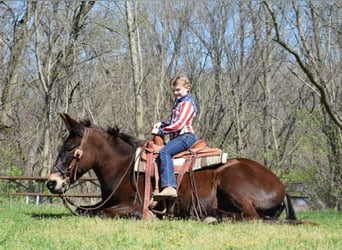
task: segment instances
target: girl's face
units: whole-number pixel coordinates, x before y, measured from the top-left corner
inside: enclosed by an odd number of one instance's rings
[[[180,83],[182,84],[177,84],[174,86],[173,86],[172,90],[174,95],[176,99],[177,100],[184,96],[188,94],[189,90],[190,87],[188,86],[184,86],[184,84]]]

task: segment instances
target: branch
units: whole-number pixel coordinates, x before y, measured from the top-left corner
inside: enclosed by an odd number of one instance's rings
[[[310,66],[316,71],[319,76],[320,72],[320,69],[316,67],[315,60],[308,49],[306,45],[304,37],[300,37],[307,53],[309,53],[308,58],[310,59],[308,63],[304,63],[301,58],[299,54],[292,48],[282,39],[280,35],[279,28],[275,13],[272,8],[267,1],[263,1],[263,3],[266,7],[268,11],[271,16],[276,36],[273,40],[281,46],[287,51],[294,56],[297,62],[302,70],[308,78],[309,80],[315,87],[319,91],[321,103],[328,114],[337,126],[342,130],[342,118],[332,109],[332,105],[328,99],[328,90],[325,88],[326,84],[324,80],[320,78],[316,79],[312,71],[310,71]],[[297,15],[299,15],[298,11],[294,6]],[[302,32],[299,26],[298,28],[300,33]]]

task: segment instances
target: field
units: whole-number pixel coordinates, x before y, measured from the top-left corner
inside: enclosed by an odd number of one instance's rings
[[[290,226],[292,225],[266,224],[259,221],[238,223],[224,223],[216,225],[207,225],[201,222],[178,220],[171,221],[163,220],[140,221],[124,219],[105,219],[73,216],[61,205],[52,205],[46,204],[38,206],[19,203],[0,204],[0,249],[87,249],[199,249],[310,249],[342,249],[342,214],[334,211],[316,211],[297,213],[300,219],[312,221],[319,224],[318,226],[306,225]]]

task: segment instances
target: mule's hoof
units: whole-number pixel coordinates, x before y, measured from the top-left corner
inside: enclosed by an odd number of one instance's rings
[[[213,224],[211,225],[218,224],[218,222],[217,218],[216,218],[212,216],[208,216],[202,221],[205,222],[207,224]]]
[[[75,211],[75,214],[81,216],[88,214],[87,213],[87,211],[81,208],[77,208]]]
[[[148,211],[147,220],[154,220],[158,219],[155,214],[151,211],[150,210]]]

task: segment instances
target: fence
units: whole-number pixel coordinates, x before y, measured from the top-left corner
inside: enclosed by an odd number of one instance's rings
[[[294,208],[297,211],[305,211],[310,209],[310,205],[308,201],[308,198],[305,191],[305,183],[303,182],[288,182],[290,183],[286,183],[286,190],[290,197]]]
[[[12,196],[21,196],[25,197],[25,203],[29,205],[30,197],[34,198],[36,205],[41,203],[43,197],[51,198],[52,197],[57,197],[60,195],[49,193],[44,192],[45,185],[48,178],[44,177],[32,176],[33,177],[25,176],[0,176],[0,180],[5,180],[16,183],[24,188],[25,188],[26,192],[13,192],[9,194]],[[305,194],[305,184],[302,182],[292,182],[286,184],[287,191],[289,194],[294,207],[296,211],[308,210],[309,208],[308,198]],[[99,198],[102,196],[100,194],[88,193],[68,193],[68,197],[81,198]],[[94,183],[98,181],[96,177],[82,177],[77,181],[82,182],[90,181]],[[21,181],[26,181],[33,182],[33,185],[24,186]],[[32,187],[35,187],[35,191],[32,191]]]
[[[59,197],[59,195],[50,193],[44,192],[45,185],[49,177],[29,176],[0,176],[0,180],[8,181],[9,182],[13,182],[17,184],[26,190],[25,192],[11,192],[10,195],[13,196],[21,196],[25,197],[25,203],[29,205],[30,198],[34,198],[36,205],[40,204],[42,202],[42,198],[45,197],[50,198],[55,197]],[[100,198],[101,196],[100,194],[88,193],[74,193],[70,192],[67,197],[82,198]],[[83,177],[78,180],[81,182],[91,181],[94,185],[97,181],[97,177]],[[28,181],[29,183],[25,185],[21,182]]]

